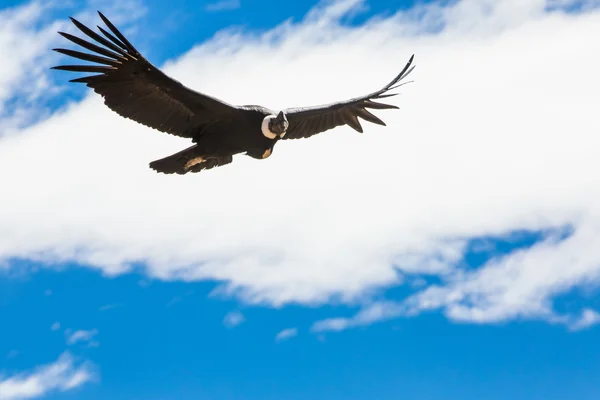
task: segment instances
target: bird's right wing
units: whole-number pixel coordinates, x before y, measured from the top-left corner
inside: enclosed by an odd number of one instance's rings
[[[355,130],[362,133],[363,129],[357,117],[382,126],[386,124],[366,109],[397,109],[397,106],[373,101],[397,95],[388,93],[390,91],[406,83],[401,82],[415,67],[411,65],[414,59],[413,55],[399,74],[390,82],[378,91],[362,96],[343,101],[319,106],[295,108],[289,108],[284,111],[289,122],[289,126],[283,139],[294,139],[307,138],[319,133],[344,125],[348,125]]]
[[[59,65],[52,69],[99,74],[73,79],[69,82],[83,82],[103,97],[106,105],[120,115],[157,130],[182,137],[192,137],[197,128],[218,120],[235,112],[237,108],[213,97],[194,91],[166,75],[147,60],[140,53],[102,13],[98,12],[101,18],[113,34],[98,26],[104,37],[93,31],[75,19],[71,18],[76,27],[92,39],[106,47],[102,47],[64,32],[59,32],[63,37],[97,54],[92,54],[66,49],[53,49],[58,52],[81,60],[93,62],[101,65]]]

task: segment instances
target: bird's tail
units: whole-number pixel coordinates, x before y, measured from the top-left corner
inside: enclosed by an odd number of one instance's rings
[[[167,157],[150,162],[150,168],[160,173],[169,174],[178,174],[182,175],[191,172],[200,172],[201,170],[208,169],[227,164],[232,162],[232,156],[218,157],[202,154],[196,144],[190,147]]]

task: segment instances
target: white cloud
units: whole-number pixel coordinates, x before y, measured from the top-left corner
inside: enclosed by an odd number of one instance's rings
[[[53,331],[55,331],[59,330],[61,325],[60,324],[58,321],[53,323],[50,329]]]
[[[580,285],[597,284],[600,274],[600,171],[598,156],[600,121],[596,116],[600,55],[594,50],[600,27],[600,12],[593,10],[583,14],[547,13],[542,0],[462,0],[447,6],[434,4],[376,19],[358,27],[340,24],[339,19],[362,5],[356,0],[330,3],[299,23],[287,22],[263,34],[224,31],[166,66],[165,71],[189,86],[236,104],[262,104],[275,108],[341,100],[375,90],[392,78],[414,52],[416,56],[415,83],[402,87],[402,94],[389,100],[402,109],[379,112],[387,128],[365,123],[364,135],[343,127],[306,140],[280,142],[269,159],[261,162],[241,156],[228,166],[192,176],[162,176],[148,169],[148,162],[184,148],[189,142],[153,131],[110,112],[94,93],[40,123],[2,138],[0,145],[0,180],[5,188],[0,216],[0,262],[17,257],[48,263],[75,261],[113,275],[128,271],[130,263],[145,261],[151,278],[223,281],[220,293],[237,295],[245,301],[277,306],[292,302],[313,305],[334,300],[354,304],[370,304],[372,292],[404,283],[405,276],[436,275],[442,283],[425,287],[395,309],[410,314],[439,309],[455,320],[486,322],[515,318],[553,318],[552,297]],[[528,249],[489,262],[476,271],[463,270],[459,265],[470,237],[498,235],[519,229],[552,229],[569,225],[574,233],[563,242],[552,237]],[[65,86],[71,75],[61,74]]]
[[[78,362],[66,351],[53,363],[42,366],[37,368],[32,371],[15,375],[8,377],[0,377],[0,400],[20,400],[37,398],[56,391],[63,392],[74,389],[94,379],[95,375],[91,364],[86,362]]]
[[[600,323],[600,314],[594,310],[590,309],[585,309],[579,318],[572,322],[570,326],[570,330],[577,331],[587,329],[595,325]]]
[[[573,235],[562,241],[551,235],[545,240],[526,250],[514,252],[504,258],[491,261],[482,269],[470,272],[458,273],[455,279],[443,287],[432,286],[411,298],[406,303],[411,313],[444,307],[449,317],[457,320],[479,322],[495,322],[517,317],[528,318],[542,317],[552,319],[554,315],[550,300],[553,295],[566,292],[577,283],[586,284],[597,279],[600,257],[600,226],[592,220],[581,221]]]
[[[93,337],[95,337],[98,333],[98,329],[94,329],[90,330],[78,330],[72,333],[69,331],[65,332],[67,337],[67,341],[66,339],[68,345],[72,345],[81,342],[90,342],[88,343],[93,344],[96,342],[92,342]]]
[[[297,336],[298,333],[297,328],[288,328],[281,331],[276,335],[275,340],[278,342],[290,339]]]
[[[402,307],[400,304],[393,302],[377,302],[369,305],[359,312],[354,316],[350,318],[331,318],[315,322],[311,328],[311,331],[315,332],[334,331],[341,331],[352,327],[368,325],[372,324],[372,323],[396,317],[401,315]]]
[[[225,11],[237,9],[241,7],[241,0],[221,0],[216,2],[207,4],[205,7],[205,10],[211,12]]]
[[[241,312],[237,311],[235,311],[228,313],[224,318],[223,323],[226,327],[231,328],[235,327],[239,325],[245,321],[245,317],[244,316]]]

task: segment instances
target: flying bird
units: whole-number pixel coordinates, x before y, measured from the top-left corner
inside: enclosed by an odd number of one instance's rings
[[[256,159],[266,159],[272,154],[275,144],[280,140],[307,138],[342,125],[347,125],[362,134],[363,129],[358,119],[385,126],[383,121],[367,109],[397,109],[397,106],[374,101],[398,94],[388,92],[404,84],[403,80],[414,68],[412,55],[404,68],[394,79],[381,89],[367,95],[325,105],[277,110],[257,105],[247,105],[237,106],[191,89],[167,75],[148,61],[100,11],[97,12],[110,31],[98,26],[104,37],[72,18],[74,25],[97,44],[64,32],[58,32],[63,37],[94,53],[58,48],[52,50],[68,56],[96,64],[71,65],[58,65],[52,69],[96,74],[76,78],[69,81],[85,84],[103,97],[105,105],[121,116],[168,134],[190,139],[193,145],[179,152],[149,163],[149,167],[160,173],[171,174],[194,173],[231,163],[234,155],[242,153]]]

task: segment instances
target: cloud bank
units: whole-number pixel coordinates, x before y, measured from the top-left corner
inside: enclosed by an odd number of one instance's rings
[[[582,285],[597,285],[600,274],[600,168],[597,153],[600,143],[598,112],[600,13],[593,2],[548,3],[540,0],[463,0],[444,5],[424,5],[354,26],[341,21],[365,5],[357,0],[323,2],[300,21],[286,21],[267,32],[223,31],[161,67],[169,74],[189,86],[235,104],[261,104],[276,108],[326,103],[368,93],[391,80],[414,52],[417,66],[400,95],[391,99],[401,110],[378,112],[388,127],[366,124],[362,135],[344,127],[304,140],[279,143],[267,161],[238,157],[227,167],[181,177],[155,175],[147,163],[188,146],[188,142],[146,128],[112,113],[94,93],[25,128],[14,129],[0,138],[0,181],[4,187],[0,212],[0,263],[10,267],[12,259],[26,259],[49,265],[71,261],[113,276],[129,272],[133,263],[144,263],[142,273],[164,280],[214,280],[222,283],[218,293],[236,296],[246,302],[277,307],[292,303],[314,305],[334,301],[371,308],[372,295],[415,278],[434,277],[438,283],[420,288],[405,300],[378,305],[383,316],[411,315],[441,309],[450,319],[483,323],[520,318],[539,318],[561,322],[551,299]],[[507,234],[517,230],[548,232],[540,242],[511,254],[491,258],[476,270],[465,267],[464,258],[470,239]],[[11,82],[1,82],[4,98],[27,95]],[[72,76],[52,71],[65,85]],[[42,57],[48,50],[40,46],[35,54]]]

